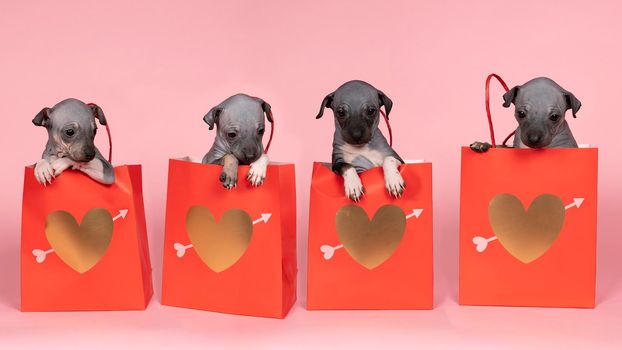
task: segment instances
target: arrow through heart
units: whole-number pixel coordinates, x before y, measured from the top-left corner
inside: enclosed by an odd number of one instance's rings
[[[333,246],[325,244],[320,246],[320,250],[323,255],[324,260],[331,260],[337,250],[344,248],[344,245],[342,244],[337,245]],[[406,220],[414,217],[418,219],[422,214],[423,213],[423,209],[418,208],[416,209],[411,209],[413,210],[406,215],[405,216]]]
[[[472,238],[472,243],[473,243],[477,252],[481,253],[485,251],[490,243],[499,239],[497,236],[492,236],[488,238],[481,236],[476,236]],[[581,207],[585,199],[583,198],[573,198],[573,202],[569,204],[564,206],[564,210],[567,210],[576,207],[577,209]]]
[[[35,258],[36,263],[42,263],[46,261],[47,255],[55,252],[56,251],[52,248],[47,250],[38,249],[34,249],[33,248],[32,253]],[[112,221],[115,221],[119,219],[124,219],[127,215],[129,211],[128,209],[121,209],[116,216],[112,218]]]
[[[172,245],[176,252],[176,257],[181,258],[185,255],[187,250],[191,248],[193,248],[193,244],[189,244],[185,245],[181,243],[177,242],[176,242]],[[270,219],[272,215],[271,213],[262,213],[259,218],[253,221],[252,224],[255,225],[259,223],[267,223]]]

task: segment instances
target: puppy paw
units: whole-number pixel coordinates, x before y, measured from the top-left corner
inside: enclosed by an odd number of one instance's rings
[[[237,168],[233,170],[227,167],[224,167],[221,173],[219,180],[226,189],[230,190],[235,187],[237,186]]]
[[[393,197],[397,198],[401,197],[404,190],[405,186],[404,180],[399,172],[392,172],[394,173],[385,174],[385,186],[387,190]]]
[[[386,157],[383,163],[384,178],[385,180],[385,186],[390,195],[396,198],[400,198],[405,188],[405,184],[403,178],[400,173],[398,167],[401,162],[393,157]]]
[[[473,142],[470,146],[471,149],[476,152],[481,153],[487,152],[492,146],[492,145],[486,142],[481,142],[475,141],[477,142]]]
[[[46,159],[42,159],[36,163],[34,171],[35,177],[39,184],[44,185],[51,184],[52,180],[54,177],[54,170],[51,164]]]
[[[63,158],[58,158],[50,163],[53,170],[53,175],[56,176],[60,175],[63,171],[69,168],[74,166],[75,164],[72,160],[66,157],[61,157]]]
[[[354,168],[348,168],[343,174],[344,181],[345,195],[350,199],[357,202],[361,199],[364,193],[364,189],[361,181],[359,176]]]
[[[254,162],[250,164],[250,167],[247,179],[253,186],[260,186],[264,182],[266,175],[267,168],[269,161],[267,155],[264,154],[258,159]]]

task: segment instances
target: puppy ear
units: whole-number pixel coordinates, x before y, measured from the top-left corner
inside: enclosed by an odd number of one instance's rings
[[[519,86],[515,86],[503,95],[504,103],[503,102],[503,107],[510,107],[511,103],[514,103],[516,96],[517,95],[520,88]]]
[[[217,107],[214,107],[205,115],[203,119],[209,126],[209,130],[212,130],[214,127],[218,122],[219,117],[223,109],[219,106],[215,106]]]
[[[572,111],[573,117],[576,118],[576,114],[579,110],[581,106],[581,102],[570,92],[568,91],[564,91],[564,96],[566,101],[567,107],[567,109],[571,109]]]
[[[382,92],[383,91],[378,90],[378,93],[380,101],[380,106],[384,106],[385,108],[387,118],[388,120],[388,117],[392,108],[393,103],[391,99]]]
[[[32,121],[34,125],[39,126],[47,126],[49,121],[49,114],[51,110],[51,108],[45,107],[36,115]]]
[[[94,117],[98,120],[101,125],[106,125],[107,123],[105,116],[102,109],[97,105],[93,103],[89,103],[88,105]]]
[[[332,108],[332,104],[334,96],[334,93],[330,93],[323,99],[320,110],[316,118],[317,119],[321,118],[323,116],[324,110],[325,107],[333,109]]]
[[[259,99],[262,109],[266,116],[267,120],[271,123],[273,123],[273,118],[270,104],[263,100],[264,99]]]

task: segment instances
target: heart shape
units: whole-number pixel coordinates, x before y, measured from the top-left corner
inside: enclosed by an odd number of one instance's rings
[[[476,251],[480,253],[484,252],[486,249],[488,245],[489,241],[485,237],[479,236],[477,236],[472,239],[473,244],[476,246]]]
[[[218,273],[227,269],[237,262],[242,256],[246,250],[252,236],[253,225],[251,217],[244,211],[239,209],[231,209],[225,212],[221,217],[220,222],[216,222],[209,209],[201,205],[196,205],[189,209],[186,216],[186,227],[188,235],[194,249],[201,259],[209,268]]]
[[[402,209],[393,205],[384,205],[377,210],[371,222],[365,211],[357,205],[346,205],[339,210],[336,215],[336,227],[340,240],[348,254],[357,262],[370,270],[379,266],[391,256],[400,244],[405,230],[406,218]]]
[[[79,225],[71,214],[65,211],[57,211],[49,214],[46,219],[45,226],[45,231],[47,239],[53,249],[60,259],[77,272],[81,273],[85,273],[98,263],[105,253],[112,239],[113,227],[113,218],[106,209],[96,208],[88,211]]]
[[[565,215],[565,207],[562,200],[557,196],[549,194],[540,195],[534,199],[526,212],[520,200],[512,194],[499,194],[490,201],[488,211],[489,221],[494,232],[502,246],[513,256],[523,263],[529,263],[539,258],[550,248],[557,238],[563,226]]]

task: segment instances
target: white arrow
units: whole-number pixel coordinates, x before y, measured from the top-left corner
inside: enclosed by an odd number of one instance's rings
[[[33,256],[35,256],[35,259],[37,263],[43,263],[45,260],[48,254],[53,253],[54,249],[43,250],[41,249],[33,249],[32,252]],[[120,218],[124,219],[127,215],[129,211],[128,209],[123,209],[119,210],[119,214],[112,218],[112,220],[115,221]]]
[[[181,243],[175,242],[172,247],[176,250],[176,255],[179,259],[180,258],[184,256],[186,252],[186,250],[191,248],[194,246],[191,244],[185,245]],[[270,219],[272,215],[271,213],[262,213],[260,218],[253,221],[252,224],[254,225],[261,222],[267,223]]]
[[[480,253],[484,252],[488,248],[488,243],[497,240],[497,236],[493,236],[489,238],[486,238],[482,236],[476,236],[471,240],[475,246],[476,251]],[[585,199],[583,198],[573,198],[573,202],[565,206],[565,210],[575,207],[580,208],[583,203]]]
[[[267,223],[271,217],[273,215],[270,213],[262,213],[260,218],[253,221],[253,225],[254,225],[263,221],[265,223]]]
[[[338,245],[334,246],[328,245],[321,245],[320,247],[320,251],[322,252],[324,260],[330,260],[334,255],[336,250],[343,248],[343,244]],[[423,211],[423,209],[413,209],[410,214],[404,216],[407,220],[413,217],[418,218],[420,217]]]

